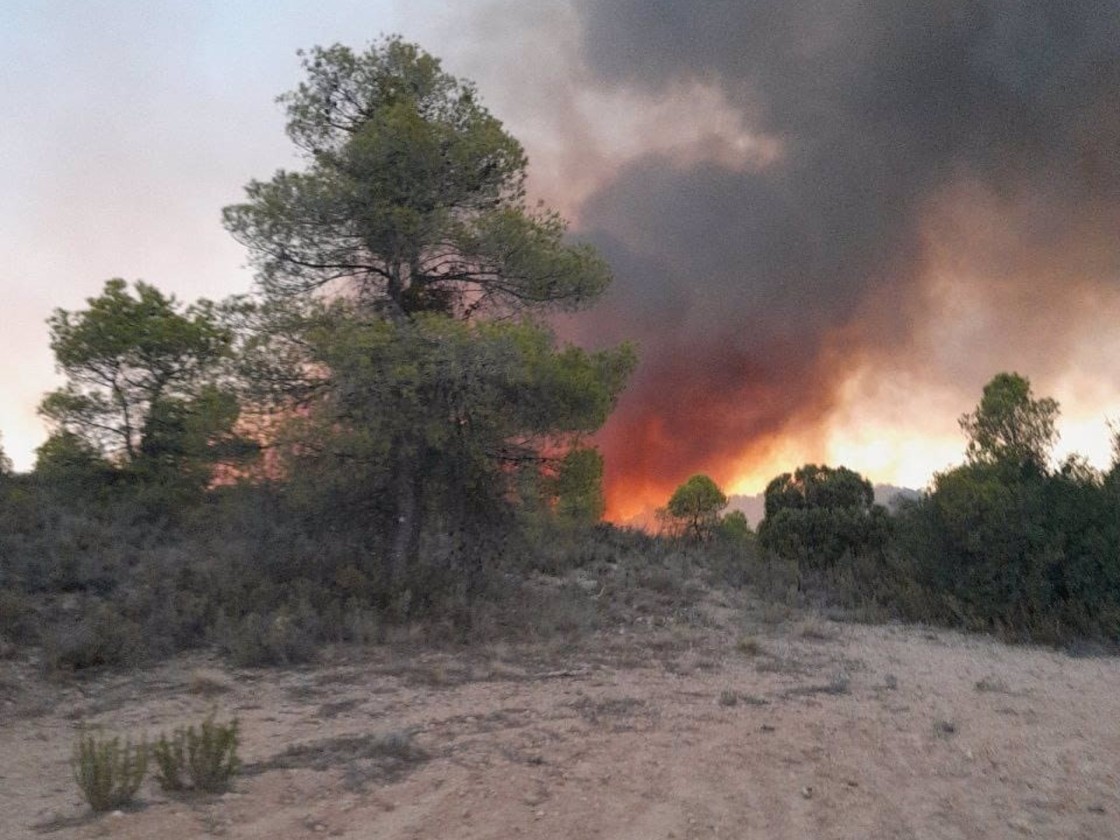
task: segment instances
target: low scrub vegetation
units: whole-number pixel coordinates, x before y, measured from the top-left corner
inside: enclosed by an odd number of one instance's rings
[[[873,503],[871,484],[849,469],[809,465],[775,479],[766,490],[766,516],[759,529],[759,542],[771,570],[778,564],[795,571],[797,590],[828,604],[838,604],[867,619],[902,618],[997,633],[1005,638],[1059,644],[1092,637],[1115,646],[1120,640],[1120,434],[1116,435],[1113,464],[1107,472],[1097,471],[1076,455],[1055,466],[1052,458],[1058,403],[1034,396],[1026,378],[1005,372],[992,379],[975,411],[960,418],[967,440],[967,463],[935,476],[927,491],[889,511]]]
[[[968,462],[935,477],[926,494],[891,511],[875,504],[871,483],[850,468],[808,464],[771,481],[756,534],[711,477],[693,474],[665,501],[655,535],[604,525],[604,460],[588,439],[605,423],[637,362],[631,346],[592,351],[562,344],[545,325],[547,313],[590,306],[611,282],[609,267],[592,248],[571,242],[559,215],[524,205],[525,154],[473,92],[415,45],[388,37],[360,54],[338,45],[306,56],[307,81],[285,96],[289,134],[307,154],[306,170],[248,184],[244,202],[226,208],[222,218],[259,269],[253,294],[224,301],[181,302],[148,284],[109,280],[83,310],[56,310],[47,323],[62,384],[39,404],[51,432],[31,473],[16,476],[0,451],[0,651],[36,644],[52,673],[133,666],[186,649],[213,647],[245,667],[307,663],[327,644],[383,642],[404,628],[442,642],[574,635],[612,623],[622,608],[643,618],[692,616],[705,588],[754,587],[771,602],[765,615],[779,622],[799,600],[842,606],[858,616],[943,622],[1033,640],[1120,639],[1120,458],[1103,474],[1076,457],[1052,465],[1057,403],[1034,396],[1025,377],[999,373],[962,421]]]
[[[150,756],[155,759],[156,769],[155,777],[162,790],[169,792],[195,791],[209,793],[225,792],[242,767],[237,752],[239,741],[239,725],[236,718],[226,724],[217,722],[212,714],[198,724],[176,729],[172,734],[162,734],[150,748],[146,740],[134,745],[129,739],[122,743],[118,736],[103,736],[96,732],[83,730],[75,743],[71,764],[75,781],[92,810],[99,813],[121,808],[133,802],[147,774]]]
[[[239,741],[239,725],[236,719],[226,724],[218,723],[212,715],[199,724],[177,729],[170,737],[164,734],[152,745],[157,767],[157,780],[163,790],[173,793],[190,789],[201,792],[218,793],[226,791],[241,767],[237,752]]]
[[[439,517],[420,532],[418,561],[391,579],[384,574],[385,543],[377,514],[341,521],[309,511],[285,482],[254,482],[215,487],[171,517],[154,517],[133,503],[133,486],[103,488],[95,497],[63,493],[44,475],[7,476],[0,485],[0,634],[8,647],[40,646],[47,668],[60,675],[102,666],[131,667],[186,649],[215,648],[243,667],[288,665],[311,661],[324,644],[384,642],[405,628],[437,643],[574,635],[613,625],[620,613],[669,617],[692,610],[706,588],[753,588],[764,600],[763,612],[780,620],[796,603],[843,608],[850,617],[925,621],[997,633],[1005,637],[1062,644],[1088,638],[1111,644],[1120,639],[1120,467],[1100,474],[1075,458],[1049,468],[1044,452],[1017,462],[977,449],[967,463],[937,476],[926,493],[889,511],[872,503],[867,482],[851,471],[810,465],[772,481],[759,533],[710,518],[706,527],[656,534],[561,518],[548,509],[508,501],[500,513],[477,520],[469,537],[442,530]]]
[[[73,775],[86,801],[95,812],[104,812],[123,807],[132,801],[140,787],[147,771],[148,749],[146,742],[135,746],[128,740],[122,745],[118,737],[102,737],[92,732],[82,732],[76,744],[72,760]]]

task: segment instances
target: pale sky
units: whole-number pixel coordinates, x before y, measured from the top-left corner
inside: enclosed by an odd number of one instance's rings
[[[709,164],[739,173],[782,166],[785,146],[752,123],[752,113],[705,68],[645,86],[637,70],[620,70],[608,85],[602,59],[595,78],[581,51],[580,10],[595,7],[596,1],[470,0],[453,4],[421,0],[286,0],[7,0],[0,37],[6,68],[0,79],[0,173],[5,199],[0,205],[0,278],[7,303],[0,342],[0,436],[17,469],[28,469],[46,433],[34,410],[43,393],[57,386],[45,322],[53,307],[78,308],[110,278],[142,279],[185,300],[247,292],[253,283],[244,252],[220,226],[220,208],[239,200],[246,182],[296,164],[275,97],[300,82],[298,49],[341,42],[359,49],[382,34],[399,33],[443,59],[446,69],[477,82],[483,99],[530,151],[532,189],[579,225],[587,214],[601,230],[610,202],[599,195],[616,179],[631,186],[651,160],[686,175]],[[1102,466],[1108,458],[1107,416],[1120,418],[1120,342],[1113,327],[1120,312],[1114,282],[1087,311],[1077,337],[1065,336],[1051,354],[1045,333],[1046,307],[1002,287],[987,286],[985,306],[996,293],[1015,298],[1006,322],[964,305],[979,259],[958,267],[946,257],[945,296],[925,301],[921,337],[904,339],[906,364],[891,362],[880,331],[872,354],[854,333],[881,316],[853,305],[815,354],[846,353],[841,386],[801,424],[766,446],[754,446],[730,472],[732,490],[754,493],[772,475],[811,460],[847,464],[876,480],[919,486],[936,470],[960,461],[964,446],[955,419],[979,400],[979,386],[1000,369],[1018,369],[1064,406],[1064,451],[1078,449]],[[976,230],[973,212],[930,215],[929,242],[951,241],[938,233],[959,223]],[[1024,354],[1016,331],[1042,324],[1039,355]],[[982,191],[967,205],[998,217],[997,197]],[[693,311],[706,317],[732,304],[716,297]],[[614,219],[611,234],[626,239],[626,219]],[[646,235],[634,221],[632,243]],[[976,252],[991,244],[977,233]]]
[[[244,252],[220,226],[221,207],[239,201],[244,184],[293,163],[282,112],[273,100],[301,79],[297,49],[340,41],[359,47],[383,33],[399,32],[439,54],[441,19],[431,12],[438,3],[382,2],[205,2],[201,0],[8,0],[0,35],[6,70],[0,78],[0,177],[6,198],[0,205],[0,277],[6,300],[0,348],[0,435],[18,470],[29,468],[45,432],[34,410],[42,394],[57,384],[45,321],[54,307],[78,308],[110,278],[142,279],[185,300],[247,292],[251,283]]]

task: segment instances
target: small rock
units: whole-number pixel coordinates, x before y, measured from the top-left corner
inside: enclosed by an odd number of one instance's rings
[[[121,810],[116,810],[111,813],[111,817],[116,818],[122,818],[126,814]]]
[[[544,818],[547,813],[543,810],[539,810],[535,812],[535,819],[539,820]]]
[[[810,786],[804,786],[800,792],[802,797],[806,799],[811,799],[813,795],[813,788]]]
[[[1106,811],[1103,805],[1097,804],[1093,804],[1088,807],[1088,812],[1096,814],[1104,814]]]

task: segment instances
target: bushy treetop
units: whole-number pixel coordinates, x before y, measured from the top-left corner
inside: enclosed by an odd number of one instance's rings
[[[304,295],[342,281],[347,293],[393,318],[410,317],[417,312],[436,311],[458,317],[553,307],[578,307],[597,297],[611,279],[609,269],[592,249],[565,241],[565,222],[556,213],[524,206],[524,189],[527,161],[523,149],[479,101],[473,85],[443,72],[438,60],[398,37],[389,37],[358,54],[341,45],[313,49],[303,57],[307,80],[279,100],[288,108],[288,134],[306,154],[308,165],[303,172],[278,171],[270,181],[252,181],[246,189],[247,202],[225,208],[224,221],[231,233],[251,250],[263,292],[272,296]]]
[[[959,424],[968,437],[967,455],[970,462],[979,464],[1029,466],[1042,470],[1047,469],[1052,449],[1058,437],[1056,421],[1060,413],[1058,403],[1052,398],[1035,398],[1028,379],[1016,373],[999,373],[985,386],[981,401],[975,410],[960,417]]]

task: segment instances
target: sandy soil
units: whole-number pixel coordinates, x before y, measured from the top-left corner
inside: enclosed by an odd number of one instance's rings
[[[71,683],[45,682],[30,663],[0,662],[0,836],[75,838],[409,838],[1120,838],[1120,660],[1078,657],[923,628],[842,624],[804,617],[769,626],[726,608],[701,624],[654,627],[641,623],[568,644],[529,644],[453,652],[394,647],[342,652],[314,668],[237,672],[203,657],[183,658],[137,674],[106,674]],[[71,779],[68,763],[77,728],[84,723],[139,737],[199,719],[212,707],[242,720],[244,772],[229,795],[171,797],[148,779],[135,809],[91,817]]]

